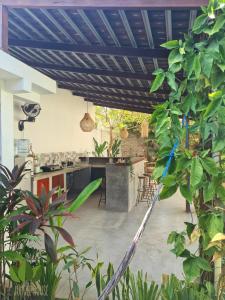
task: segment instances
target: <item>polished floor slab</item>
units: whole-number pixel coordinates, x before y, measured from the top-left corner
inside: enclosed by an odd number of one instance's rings
[[[111,261],[116,268],[129,245],[141,222],[147,208],[146,203],[141,203],[129,213],[108,211],[103,208],[98,208],[98,201],[99,195],[94,195],[76,212],[77,218],[67,221],[66,226],[69,231],[73,236],[79,251],[91,245],[91,250],[86,255],[94,260],[98,256],[99,261],[104,261],[106,266]],[[182,275],[182,264],[181,260],[176,258],[169,250],[170,248],[167,244],[167,238],[169,233],[173,230],[183,231],[185,221],[191,221],[191,216],[185,212],[185,201],[178,192],[174,197],[157,203],[151,218],[147,226],[131,264],[131,269],[135,271],[142,270],[148,273],[150,279],[160,281],[162,273],[173,273],[181,277]],[[59,289],[59,295],[66,297],[65,293],[68,285],[67,278],[64,277]],[[79,274],[81,285],[86,284],[90,278],[89,272],[83,271]],[[88,300],[96,299],[95,290],[91,289],[84,298]]]

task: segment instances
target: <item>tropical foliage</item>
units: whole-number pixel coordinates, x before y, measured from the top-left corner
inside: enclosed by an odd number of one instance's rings
[[[136,132],[139,131],[139,126],[142,122],[144,120],[148,119],[149,121],[150,117],[148,114],[136,112],[124,111],[125,110],[112,109],[101,107],[96,107],[96,120],[97,124],[99,124],[107,128],[113,127],[115,130],[115,128],[119,128],[120,129],[125,127],[132,131]]]
[[[117,157],[119,155],[121,143],[121,140],[117,139],[115,139],[112,146],[112,157]]]
[[[98,188],[101,183],[101,179],[96,180],[88,185],[75,200],[70,202],[66,200],[66,193],[58,192],[58,198],[51,202],[51,197],[56,191],[55,189],[47,193],[43,187],[42,194],[38,197],[29,192],[23,191],[17,188],[24,175],[24,165],[19,168],[16,166],[11,172],[7,167],[0,165],[0,248],[0,298],[4,300],[19,296],[23,299],[28,295],[33,295],[32,291],[43,296],[47,296],[47,299],[55,299],[55,295],[58,284],[61,279],[62,271],[57,270],[60,262],[65,262],[65,270],[69,271],[73,262],[73,273],[87,261],[84,258],[84,254],[79,254],[76,250],[72,236],[65,230],[64,225],[65,217],[73,216],[73,214],[91,194]],[[68,245],[62,248],[58,248],[59,234],[65,240]],[[41,249],[35,248],[36,243],[40,241],[44,236],[45,249]],[[69,299],[75,299],[75,290],[76,280],[73,280],[73,288],[71,288]]]
[[[93,152],[96,157],[100,157],[103,156],[104,152],[107,150],[108,146],[108,145],[107,141],[105,141],[102,143],[98,143],[98,142],[94,137],[93,139],[94,143],[95,151]]]
[[[213,280],[213,264],[222,254],[217,244],[212,244],[216,234],[224,233],[225,172],[223,167],[225,146],[225,28],[225,11],[223,1],[211,1],[208,7],[202,8],[202,13],[196,18],[191,33],[185,36],[183,40],[175,40],[169,41],[161,46],[170,50],[168,61],[168,70],[159,69],[154,72],[155,79],[151,86],[151,92],[155,92],[162,86],[168,86],[170,90],[167,101],[163,104],[158,106],[152,116],[151,120],[155,127],[155,135],[159,146],[157,166],[154,173],[155,178],[160,180],[168,156],[175,143],[180,143],[168,175],[163,181],[164,187],[160,196],[162,200],[173,195],[179,188],[181,193],[189,203],[193,203],[197,214],[197,224],[186,223],[186,231],[181,233],[172,232],[167,241],[174,246],[172,251],[179,257],[183,257],[183,268],[187,279],[191,281],[200,277],[202,283],[207,279]],[[187,249],[186,242],[187,238],[190,242],[199,241],[199,251],[192,253]]]
[[[109,300],[215,300],[217,299],[214,287],[208,282],[206,283],[206,287],[202,288],[199,284],[187,282],[187,281],[177,279],[173,274],[171,276],[163,274],[162,279],[162,284],[160,285],[154,282],[149,280],[148,276],[141,271],[138,271],[136,275],[128,268],[117,286],[112,292],[111,296],[106,299]],[[94,278],[98,297],[104,288],[112,277],[114,273],[113,265],[109,263],[106,274],[103,274],[102,271],[103,263],[98,263],[96,267],[92,271],[92,277]]]

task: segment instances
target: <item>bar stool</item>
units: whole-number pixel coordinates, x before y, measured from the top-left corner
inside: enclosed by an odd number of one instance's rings
[[[146,174],[143,174],[143,176],[139,176],[138,179],[138,193],[136,203],[136,205],[141,202],[146,202],[148,205],[149,206],[151,202],[152,198],[154,194],[157,189],[157,183],[156,181],[151,179],[151,177]]]
[[[103,176],[102,181],[100,188],[99,187],[100,193],[100,197],[98,205],[99,208],[101,204],[104,204],[105,206],[106,202],[106,178],[104,177]]]
[[[146,176],[142,175],[143,176],[138,176],[138,185],[137,194],[136,205],[137,205],[141,202],[147,202],[145,198],[147,183],[148,178]]]

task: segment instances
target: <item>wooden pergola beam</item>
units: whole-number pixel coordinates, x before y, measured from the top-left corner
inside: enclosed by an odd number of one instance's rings
[[[94,105],[99,106],[106,107],[114,109],[118,109],[130,111],[137,112],[147,113],[148,114],[153,112],[149,109],[135,108],[124,106],[120,106],[113,104],[108,104],[106,105],[102,102],[93,102]]]
[[[143,87],[123,85],[112,84],[102,83],[97,83],[89,81],[85,81],[73,79],[70,79],[62,78],[58,80],[59,77],[50,76],[50,77],[58,82],[58,88],[67,89],[74,91],[79,88],[68,85],[66,84],[68,83],[72,83],[82,85],[80,86],[84,85],[84,87],[90,86],[102,88],[115,89],[126,91],[130,91],[145,92],[149,92],[149,87]],[[164,89],[160,89],[157,93],[151,93],[151,95],[158,95],[159,97],[163,97],[164,95],[168,95],[170,92],[170,90],[166,88],[162,88]]]
[[[90,102],[94,102],[97,101],[102,102],[102,101],[106,103],[113,103],[119,105],[126,105],[135,107],[139,106],[138,107],[146,108],[154,106],[159,104],[158,102],[150,103],[143,103],[137,102],[130,100],[119,100],[105,97],[101,97],[93,95],[94,96],[87,96],[83,98],[85,99],[89,99]]]
[[[76,90],[78,88],[77,87],[69,85],[67,85],[67,83],[71,83],[78,84],[85,87],[87,86],[91,86],[95,87],[104,88],[115,89],[127,91],[147,92],[148,92],[149,88],[147,87],[142,87],[123,85],[114,84],[100,83],[102,82],[97,83],[89,81],[85,81],[73,79],[62,78],[55,76],[57,77],[52,77],[51,75],[51,78],[55,80],[59,83],[58,86],[59,88],[63,88],[72,90]],[[161,94],[164,94],[164,91],[161,91]],[[168,94],[168,91],[165,91],[165,94]]]
[[[85,101],[93,103],[94,105],[98,105],[107,107],[112,108],[122,109],[136,111],[140,111],[148,113],[153,112],[153,111],[150,106],[142,106],[130,104],[118,103],[113,101],[103,100],[95,99],[85,98]]]
[[[195,8],[206,5],[208,4],[208,0],[147,0],[104,0],[106,1],[98,0],[1,0],[2,4],[9,7],[22,8],[75,8],[90,9],[90,8],[94,9],[99,8],[103,9],[105,8],[109,9],[116,8],[146,8],[144,9],[151,8],[155,9],[160,8]]]
[[[103,96],[103,97],[106,96],[116,97],[120,98],[137,100],[144,101],[145,101],[147,105],[148,102],[162,102],[165,100],[162,98],[158,98],[150,96],[131,95],[129,94],[116,93],[104,91],[95,91],[88,89],[82,89],[84,90],[78,89],[80,90],[75,90],[73,93],[73,95],[82,96],[86,97],[94,95]]]
[[[8,9],[4,6],[1,3],[0,6],[0,49],[7,52],[8,50]]]
[[[11,46],[28,48],[37,49],[57,51],[72,52],[78,53],[97,54],[103,55],[126,56],[131,57],[154,58],[167,58],[169,52],[165,49],[161,48],[157,49],[141,48],[122,47],[92,46],[86,45],[57,43],[47,42],[22,40],[14,39],[10,39],[9,44]]]
[[[136,73],[122,72],[105,70],[86,68],[79,68],[71,66],[59,65],[32,62],[23,60],[23,62],[35,68],[40,69],[46,69],[60,71],[61,71],[84,74],[90,74],[103,76],[116,77],[127,78],[132,79],[149,80],[153,79],[153,78],[152,74],[140,74]]]

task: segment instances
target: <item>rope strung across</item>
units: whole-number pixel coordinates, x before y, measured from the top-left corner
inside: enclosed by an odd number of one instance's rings
[[[159,195],[162,189],[163,185],[164,184],[160,183],[157,188],[152,198],[152,202],[147,211],[137,232],[134,237],[131,244],[125,254],[118,268],[114,274],[105,287],[98,299],[99,300],[105,300],[108,295],[112,292],[119,282],[124,273],[129,265],[136,251],[138,243],[143,234],[144,231],[156,203],[159,199]],[[172,160],[175,154],[175,152],[179,145],[179,140],[177,139],[169,155],[169,158],[162,174],[162,175],[161,179],[167,176]],[[184,116],[182,122],[182,126],[184,127],[185,126],[187,131],[188,129],[188,124],[186,116]]]

